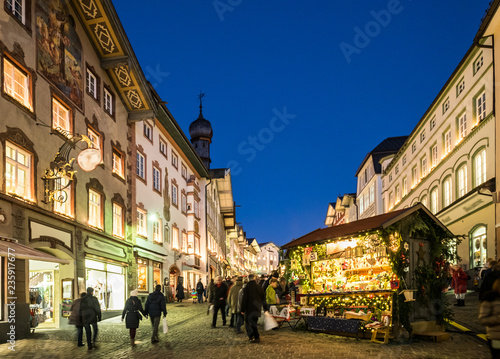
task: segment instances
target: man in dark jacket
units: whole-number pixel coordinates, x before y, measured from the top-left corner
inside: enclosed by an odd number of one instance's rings
[[[83,341],[83,325],[82,320],[80,314],[80,306],[82,298],[86,296],[87,292],[83,292],[82,294],[81,292],[81,297],[75,300],[72,304],[71,309],[71,313],[68,319],[69,319],[69,324],[72,324],[76,326],[77,330],[77,334],[78,346],[84,346]]]
[[[256,283],[254,274],[250,274],[248,277],[249,281],[247,285],[243,289],[243,294],[241,306],[241,312],[244,316],[245,320],[245,325],[247,333],[251,342],[260,343],[260,338],[257,327],[258,318],[261,316],[261,310],[263,305],[265,311],[268,311],[268,307],[265,298],[265,293],[261,286]]]
[[[203,303],[203,296],[205,288],[204,287],[201,278],[200,278],[197,284],[196,288],[198,299],[198,303]]]
[[[222,281],[222,277],[218,276],[217,279],[216,284],[214,288],[210,294],[209,302],[214,305],[214,310],[212,326],[214,329],[216,326],[217,314],[220,309],[221,313],[224,327],[226,324],[226,315],[225,310],[227,294],[228,290],[226,285]]]
[[[146,315],[149,315],[152,324],[153,330],[151,341],[153,343],[159,342],[158,331],[161,316],[162,312],[165,318],[167,314],[165,297],[161,291],[161,285],[156,285],[154,292],[150,293],[147,299],[145,306],[145,311]]]
[[[500,263],[497,263],[491,268],[492,270],[486,274],[482,282],[480,289],[479,296],[479,301],[483,301],[486,293],[492,290],[493,284],[494,283],[496,279],[500,278]]]
[[[96,348],[95,344],[98,331],[97,322],[101,320],[101,310],[98,299],[93,296],[94,289],[91,287],[87,287],[87,295],[83,297],[80,303],[80,314],[82,322],[85,328],[86,335],[88,347],[88,351],[89,350]],[[92,336],[91,325],[94,332],[92,341]]]

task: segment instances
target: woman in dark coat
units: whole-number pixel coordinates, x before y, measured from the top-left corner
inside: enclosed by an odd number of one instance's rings
[[[182,298],[183,300],[185,297],[184,292],[184,288],[182,284],[180,283],[179,283],[176,288],[176,294],[177,302],[182,302]]]
[[[142,304],[138,297],[138,289],[131,291],[130,296],[125,303],[125,307],[122,313],[122,322],[125,317],[126,328],[129,329],[130,333],[131,346],[135,346],[135,342],[136,330],[139,326],[139,323],[142,319],[141,312],[147,319],[147,315],[143,309]]]

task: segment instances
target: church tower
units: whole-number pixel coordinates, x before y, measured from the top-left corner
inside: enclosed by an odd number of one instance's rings
[[[205,95],[201,91],[199,96],[200,104],[199,109],[200,107],[199,117],[195,121],[190,124],[189,129],[189,133],[191,138],[191,142],[195,150],[199,156],[202,160],[207,169],[210,169],[210,165],[211,161],[210,156],[210,147],[211,141],[213,134],[211,123],[203,117],[202,112],[202,99]]]

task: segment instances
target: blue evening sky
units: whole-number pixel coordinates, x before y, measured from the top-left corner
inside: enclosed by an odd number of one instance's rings
[[[340,194],[357,191],[355,173],[366,154],[386,137],[408,135],[417,123],[471,45],[490,0],[397,1],[267,0],[149,0],[140,5],[137,1],[115,0],[114,4],[143,70],[187,135],[189,124],[198,117],[198,92],[205,92],[203,115],[212,125],[214,134],[211,148],[212,168],[232,167],[233,191],[237,206],[236,220],[242,223],[248,237],[256,237],[259,242],[271,241],[281,245],[323,226],[328,204]]]

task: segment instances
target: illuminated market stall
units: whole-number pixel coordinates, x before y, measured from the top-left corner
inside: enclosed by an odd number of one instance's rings
[[[297,294],[304,313],[314,314],[307,318],[310,329],[349,334],[369,333],[375,341],[377,334],[382,334],[386,343],[390,335],[404,340],[410,334],[414,325],[421,329],[424,322],[441,324],[450,314],[446,301],[441,298],[442,290],[447,287],[448,265],[456,259],[457,238],[422,205],[418,204],[413,207],[336,226],[316,230],[290,242],[281,248],[286,250],[286,274],[290,280],[298,284]]]

